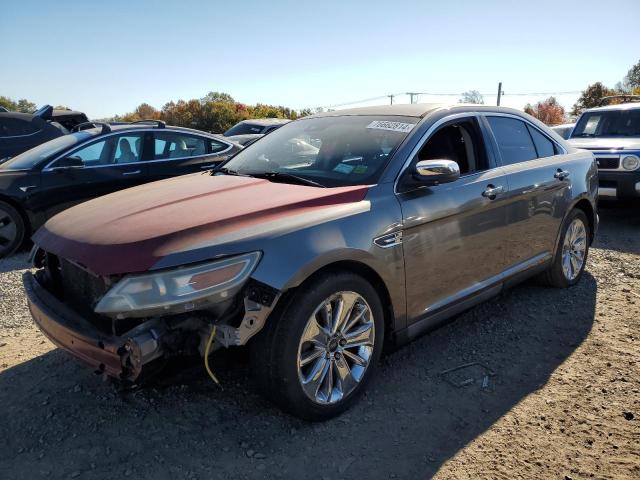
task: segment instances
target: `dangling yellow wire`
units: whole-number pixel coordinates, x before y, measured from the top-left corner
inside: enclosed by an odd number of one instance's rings
[[[215,337],[216,331],[216,326],[214,326],[205,349],[205,353],[204,358],[205,368],[207,372],[213,381],[222,389],[224,389],[215,375],[210,368],[209,363],[209,355],[212,344]]]

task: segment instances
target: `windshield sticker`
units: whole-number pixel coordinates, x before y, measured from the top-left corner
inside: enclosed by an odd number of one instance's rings
[[[354,167],[350,165],[342,163],[339,163],[333,170],[333,171],[346,174],[350,174],[353,171]]]
[[[415,125],[413,124],[399,122],[387,121],[373,121],[365,128],[372,129],[377,129],[393,131],[405,133],[409,133]]]
[[[353,173],[360,174],[366,173],[368,169],[368,166],[366,165],[358,165],[353,169]]]

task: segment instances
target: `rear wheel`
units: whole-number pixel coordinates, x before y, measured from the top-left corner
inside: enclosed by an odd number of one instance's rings
[[[300,288],[280,311],[276,311],[269,319],[266,327],[255,340],[252,350],[252,367],[262,388],[272,400],[284,410],[306,420],[324,420],[336,416],[348,408],[361,394],[373,374],[380,357],[384,335],[383,308],[375,290],[364,278],[348,273],[323,274]]]
[[[543,275],[543,280],[547,285],[563,288],[571,286],[577,283],[583,274],[588,255],[590,234],[588,221],[586,216],[582,210],[574,209],[567,217],[563,226],[555,258],[551,266]]]
[[[4,202],[0,202],[0,259],[15,252],[22,243],[25,235],[25,226],[21,215],[14,207]]]

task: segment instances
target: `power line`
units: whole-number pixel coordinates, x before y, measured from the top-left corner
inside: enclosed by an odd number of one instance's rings
[[[401,93],[396,93],[384,95],[335,104],[327,105],[320,107],[329,109],[380,100],[393,98],[398,96],[409,95],[413,104],[413,99],[419,95],[427,96],[446,97],[454,96],[458,97],[462,96],[465,92],[453,93],[431,92],[399,92]],[[501,97],[520,96],[554,96],[574,94],[579,94],[583,91],[578,90],[574,91],[539,92],[532,92],[502,93]],[[495,92],[479,94],[483,96],[496,96]]]

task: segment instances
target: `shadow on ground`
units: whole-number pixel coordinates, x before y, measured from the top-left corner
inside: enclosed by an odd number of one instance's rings
[[[450,458],[519,402],[544,385],[556,369],[588,335],[594,319],[597,283],[588,272],[580,284],[565,291],[524,284],[458,317],[456,321],[384,357],[376,380],[360,403],[340,418],[321,424],[308,424],[284,415],[255,393],[248,378],[248,368],[240,354],[214,359],[213,368],[220,374],[224,392],[210,382],[200,364],[166,386],[143,389],[123,395],[57,350],[10,369],[0,375],[0,470],[2,478],[112,478],[124,476],[159,479],[182,478],[429,478]],[[458,378],[444,378],[440,372],[471,362],[484,364],[459,372]],[[456,380],[466,385],[455,387]]]
[[[630,253],[640,254],[640,244],[637,240],[638,232],[640,229],[640,200],[629,201],[601,201],[599,209],[600,225],[597,237],[595,243],[594,247]]]

